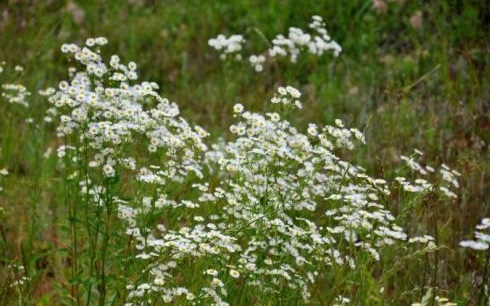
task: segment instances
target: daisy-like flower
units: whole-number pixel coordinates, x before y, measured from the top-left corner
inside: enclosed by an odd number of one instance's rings
[[[290,27],[287,35],[279,34],[272,39],[270,48],[257,55],[250,55],[248,59],[251,66],[256,72],[262,72],[264,63],[278,57],[288,57],[292,63],[296,63],[299,56],[303,53],[308,53],[317,56],[321,56],[325,53],[330,52],[336,57],[341,53],[342,49],[340,45],[329,36],[322,17],[314,15],[308,29],[304,30],[294,27]],[[214,38],[208,40],[208,45],[221,53],[219,58],[224,59],[232,58],[240,60],[242,57],[241,52],[246,39],[241,35],[232,35],[229,37],[221,34]]]
[[[475,240],[464,240],[460,242],[460,246],[464,248],[470,248],[474,250],[480,251],[484,251],[489,249],[490,245],[490,218],[484,218],[479,225],[476,226],[477,231],[474,232]]]
[[[231,277],[236,278],[238,278],[240,275],[239,271],[238,271],[234,269],[230,269],[229,273]]]
[[[218,275],[218,271],[215,269],[208,269],[207,271],[206,269],[206,274],[213,276],[217,276]]]

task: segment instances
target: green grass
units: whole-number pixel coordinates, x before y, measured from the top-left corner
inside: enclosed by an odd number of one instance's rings
[[[60,144],[53,126],[26,123],[26,117],[41,123],[49,103],[34,93],[67,78],[66,67],[71,65],[58,49],[65,42],[83,42],[87,37],[106,36],[110,41],[103,54],[119,54],[123,62],[136,61],[140,79],[158,82],[161,95],[177,102],[184,118],[209,130],[211,139],[229,135],[227,128],[232,121],[233,106],[237,101],[254,111],[267,110],[265,104],[277,86],[289,84],[301,89],[304,108],[300,116],[292,116],[293,123],[301,127],[309,122],[331,124],[336,117],[366,132],[367,145],[345,155],[368,170],[373,176],[394,177],[402,155],[410,155],[415,147],[425,153],[424,159],[431,164],[445,163],[462,173],[460,194],[457,201],[419,203],[401,223],[408,233],[434,233],[436,227],[441,248],[437,254],[407,255],[398,250],[387,251],[373,268],[367,258],[361,269],[349,271],[343,268],[325,269],[325,277],[314,289],[315,304],[332,303],[332,294],[325,291],[342,292],[345,283],[350,283],[350,294],[362,296],[368,304],[396,305],[422,299],[424,286],[438,287],[439,293],[465,306],[477,303],[479,290],[471,273],[481,276],[483,269],[482,255],[458,248],[459,241],[469,238],[475,225],[490,213],[490,58],[489,31],[490,7],[483,1],[388,1],[388,12],[376,12],[369,1],[196,1],[90,1],[76,3],[82,20],[75,19],[67,1],[9,1],[0,3],[0,61],[7,61],[6,71],[0,75],[0,83],[17,82],[25,85],[33,93],[28,110],[0,99],[0,169],[6,167],[11,174],[0,181],[5,190],[0,195],[0,205],[5,211],[0,222],[0,280],[0,301],[6,305],[43,305],[76,303],[67,299],[73,293],[70,281],[70,223],[64,219],[68,213],[66,203],[76,203],[77,196],[66,177],[71,172],[57,164],[55,151],[50,158],[43,158],[44,151]],[[306,57],[294,65],[283,61],[267,65],[261,74],[257,74],[245,63],[223,63],[207,44],[208,39],[220,34],[244,33],[248,35],[247,50],[258,52],[268,47],[257,30],[270,40],[278,33],[285,33],[290,26],[305,28],[313,15],[323,16],[331,36],[344,48],[341,56]],[[250,288],[243,297],[237,289],[233,305],[286,305],[296,301],[286,293],[256,296]],[[6,268],[11,263],[24,264],[31,279],[20,294],[11,286],[12,272]],[[419,9],[423,16],[421,29],[412,28],[409,19]],[[123,279],[109,279],[112,288],[123,291]],[[403,208],[394,200],[388,209],[398,214]],[[186,192],[187,185],[174,192],[176,199]],[[23,73],[12,72],[15,65],[23,65]],[[130,195],[138,187],[128,184],[126,192]],[[107,229],[117,235],[121,228]],[[122,264],[116,255],[112,264]],[[186,277],[193,275],[193,270],[184,272]]]

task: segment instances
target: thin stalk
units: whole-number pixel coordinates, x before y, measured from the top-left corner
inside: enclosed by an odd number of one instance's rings
[[[487,252],[487,255],[485,259],[486,261],[484,267],[484,273],[482,278],[481,289],[480,287],[479,305],[485,305],[485,287],[487,282],[489,266],[490,258],[490,252]]]
[[[435,290],[437,287],[438,267],[439,255],[439,249],[437,248],[436,247],[434,255],[435,259],[433,275],[433,284],[432,286]],[[438,229],[437,220],[435,220],[434,225],[434,241],[437,247],[439,244],[438,233]],[[436,294],[433,294],[432,301],[432,305],[436,305]]]
[[[30,223],[29,234],[27,242],[27,248],[32,249],[33,242],[33,238],[37,230],[37,215],[36,211],[39,200],[39,193],[40,177],[42,172],[39,152],[40,142],[40,138],[44,136],[37,134],[35,138],[33,136],[35,148],[34,159],[34,176],[32,184],[33,188],[30,189],[31,205],[29,206],[30,210]],[[34,133],[32,134],[35,135],[34,131],[30,130]]]
[[[94,268],[97,278],[98,279],[100,272],[100,268],[98,264],[97,253],[100,229],[100,218],[103,208],[99,202],[99,207],[96,213],[96,226],[94,234],[95,239],[94,240],[91,258],[91,268],[90,275],[92,275]],[[91,289],[91,284],[89,288]],[[88,303],[87,306],[89,305]]]
[[[94,263],[96,259],[96,253],[97,239],[98,231],[95,232],[95,240],[91,228],[89,220],[90,214],[89,207],[90,209],[89,202],[90,196],[89,189],[88,161],[89,163],[88,149],[89,147],[86,136],[83,139],[83,163],[78,167],[83,170],[83,175],[85,182],[85,192],[83,204],[84,206],[84,221],[87,234],[87,238],[90,245],[89,254],[89,272],[88,277],[91,278],[93,274],[94,268]],[[86,305],[89,306],[91,301],[92,293],[92,283],[90,280],[88,283]],[[84,135],[87,129],[86,125],[82,132]],[[98,218],[96,222],[98,223]]]
[[[106,294],[107,292],[106,275],[105,271],[106,265],[106,260],[108,245],[109,245],[111,224],[112,208],[112,199],[109,182],[106,180],[105,189],[106,187],[106,194],[105,201],[106,207],[105,211],[104,234],[102,247],[101,252],[101,267],[100,282],[98,287],[100,295],[99,298],[99,305],[101,306],[105,305]]]
[[[16,288],[18,292],[19,298],[18,305],[20,306],[24,305],[23,297],[21,287],[20,289],[20,284],[18,284],[17,283]]]
[[[78,283],[76,276],[78,272],[78,258],[77,260],[78,252],[78,241],[76,224],[77,212],[76,206],[74,202],[67,198],[66,206],[68,207],[68,211],[70,227],[71,245],[70,251],[71,259],[71,274],[72,278],[71,289],[71,293],[72,297],[76,299],[76,305],[80,305],[80,301]],[[67,142],[66,137],[64,142],[65,148],[65,152],[64,161],[66,169],[65,169],[64,173],[65,191],[65,195],[69,195],[70,193],[68,182],[68,168],[69,163],[68,152],[66,152],[67,146]]]
[[[422,285],[420,289],[419,299],[417,300],[421,301],[423,299],[424,293],[424,289],[426,285],[427,274],[428,270],[429,258],[428,259],[429,255],[427,254],[424,255],[425,259],[424,270],[423,274]]]

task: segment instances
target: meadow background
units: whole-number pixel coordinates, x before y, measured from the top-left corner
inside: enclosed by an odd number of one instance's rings
[[[302,90],[303,111],[292,119],[296,125],[331,123],[336,117],[366,133],[366,145],[345,154],[372,175],[393,178],[401,155],[410,155],[414,148],[424,152],[424,159],[432,164],[445,163],[461,173],[458,200],[430,203],[419,209],[430,210],[430,217],[420,219],[418,211],[404,221],[403,228],[425,228],[430,235],[435,223],[441,248],[436,258],[427,255],[424,260],[403,261],[386,284],[383,302],[373,298],[368,304],[407,305],[421,296],[422,288],[429,283],[441,294],[462,305],[475,305],[479,300],[478,282],[486,279],[480,253],[459,248],[459,241],[472,237],[474,227],[482,218],[490,216],[490,5],[485,1],[405,1],[401,0],[297,1],[199,1],[195,0],[177,1],[130,0],[126,1],[19,1],[5,0],[0,2],[0,59],[9,67],[0,76],[0,82],[19,82],[33,92],[55,85],[66,76],[67,59],[59,50],[63,43],[82,42],[89,37],[108,37],[107,53],[120,55],[123,60],[137,62],[140,79],[158,82],[162,95],[178,103],[182,114],[190,122],[204,127],[213,139],[227,135],[235,103],[240,102],[248,109],[260,111],[278,86],[288,84]],[[62,299],[62,288],[69,283],[63,237],[59,208],[69,195],[55,157],[45,158],[45,152],[59,143],[53,127],[33,124],[43,120],[48,104],[43,96],[32,94],[29,109],[0,101],[0,168],[6,168],[10,174],[0,179],[4,189],[0,197],[1,216],[0,227],[0,305],[53,305],[70,303]],[[330,34],[344,49],[340,56],[305,57],[292,64],[286,61],[267,64],[262,73],[255,73],[247,63],[221,61],[217,53],[208,46],[208,39],[221,34],[247,34],[247,51],[259,52],[268,46],[262,35],[269,39],[293,26],[305,28],[313,15],[323,16]],[[9,267],[13,263],[24,266],[31,278],[20,294],[12,287]],[[328,292],[337,290],[335,282],[316,287],[317,296],[326,296],[313,302],[319,305],[333,301]],[[388,266],[398,262],[396,252],[384,254]],[[435,266],[439,271],[435,280],[425,276]],[[387,208],[397,215],[402,208],[394,205]],[[378,279],[374,276],[367,281],[373,289]],[[279,305],[287,302],[266,301],[267,305]],[[25,68],[22,72],[13,71],[16,64]],[[242,304],[259,303],[251,298]],[[344,275],[333,275],[331,279],[342,279]]]

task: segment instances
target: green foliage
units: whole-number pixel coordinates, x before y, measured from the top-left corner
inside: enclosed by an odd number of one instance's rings
[[[233,105],[238,101],[251,111],[269,111],[266,101],[278,85],[292,84],[304,94],[302,116],[291,116],[291,123],[302,126],[309,122],[324,124],[338,118],[365,131],[367,145],[342,154],[363,167],[374,177],[398,177],[399,156],[416,148],[424,150],[427,163],[447,163],[462,173],[459,200],[447,202],[433,193],[414,199],[406,196],[401,189],[385,200],[390,210],[409,234],[429,234],[438,239],[438,249],[422,249],[408,255],[403,250],[387,249],[378,263],[359,255],[359,270],[338,267],[321,270],[324,275],[311,291],[316,304],[331,304],[340,293],[362,304],[408,304],[416,300],[435,303],[437,294],[468,305],[483,301],[484,284],[476,284],[474,278],[481,279],[488,268],[483,257],[458,248],[458,242],[470,236],[475,223],[489,214],[490,154],[490,122],[489,7],[485,1],[382,1],[387,9],[377,9],[370,0],[338,1],[147,1],[3,1],[0,5],[0,61],[6,61],[0,82],[24,84],[33,94],[28,108],[8,103],[4,97],[0,98],[0,169],[7,168],[9,176],[0,176],[0,298],[5,305],[93,304],[116,303],[128,295],[127,282],[138,280],[144,267],[135,257],[134,244],[124,234],[125,226],[115,221],[116,212],[97,211],[77,188],[81,180],[68,178],[75,171],[89,171],[82,151],[77,162],[57,163],[56,152],[47,152],[62,144],[52,125],[42,122],[49,104],[34,93],[67,78],[66,67],[76,64],[57,51],[64,42],[84,42],[87,37],[106,36],[111,42],[102,54],[119,54],[124,62],[137,61],[141,79],[158,82],[162,95],[178,102],[183,117],[211,132],[211,141],[228,134],[233,118]],[[223,62],[208,45],[208,39],[220,34],[247,34],[246,48],[252,54],[266,49],[270,40],[278,33],[286,33],[290,26],[305,27],[313,15],[322,15],[332,36],[344,48],[341,56],[306,57],[295,64],[279,61],[267,64],[259,75],[245,63]],[[301,303],[293,293],[258,294],[244,282],[231,293],[233,305]],[[129,182],[127,173],[122,172],[101,182],[125,201],[141,191],[156,196],[161,190]],[[159,221],[174,225],[191,221],[191,214],[184,210],[185,218],[155,210],[141,224],[154,224]],[[190,186],[197,178],[188,176],[186,183],[166,185],[174,200],[197,196]],[[149,140],[140,140],[123,149],[138,156],[145,162],[161,163],[164,157],[142,155]],[[196,289],[206,281],[195,273],[214,263],[211,259],[193,268],[191,261],[179,277],[196,279]],[[223,179],[216,176],[210,186],[217,187]],[[22,65],[25,71],[15,72],[14,65]],[[213,213],[206,207],[201,209],[203,215]],[[11,286],[24,276],[26,281]]]

